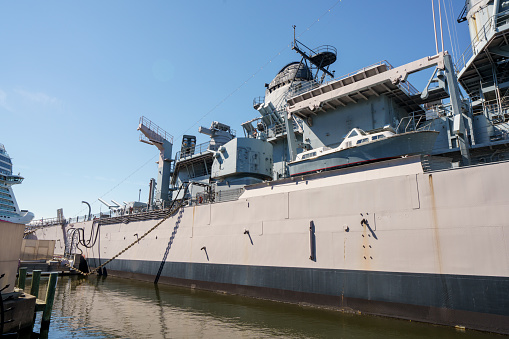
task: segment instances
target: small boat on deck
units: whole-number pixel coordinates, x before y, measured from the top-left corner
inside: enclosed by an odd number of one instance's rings
[[[398,134],[390,127],[374,132],[368,133],[358,128],[353,128],[346,136],[339,146],[334,148],[328,147],[322,147],[303,152],[297,155],[296,159],[288,164],[291,177],[292,176],[300,175],[335,169],[339,168],[395,158],[404,156],[420,154],[430,154],[439,132],[427,130],[422,130],[414,131]]]

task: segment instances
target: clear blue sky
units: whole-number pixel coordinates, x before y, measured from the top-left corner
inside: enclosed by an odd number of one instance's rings
[[[339,76],[385,59],[395,66],[435,53],[435,48],[430,0],[366,0],[276,1],[203,0],[199,1],[4,1],[0,9],[0,139],[13,159],[14,171],[24,176],[26,180],[13,188],[20,207],[35,212],[36,218],[56,216],[56,208],[63,208],[65,217],[86,214],[82,200],[92,203],[94,213],[107,210],[98,200],[137,201],[140,188],[143,202],[147,200],[149,179],[156,176],[156,148],[139,142],[136,129],[140,115],[147,117],[175,136],[175,144],[179,146],[182,134],[197,134],[199,143],[208,140],[197,132],[199,125],[208,127],[213,119],[226,123],[241,133],[240,123],[258,116],[252,107],[252,98],[264,95],[264,87],[286,63],[300,60],[297,54],[288,48],[293,36],[292,25],[296,25],[300,40],[311,47],[327,44],[336,46],[340,55],[333,68]],[[456,28],[460,54],[469,42],[467,23],[457,24],[455,20],[464,4],[464,0],[444,0],[446,5],[455,7],[450,22]],[[444,20],[446,49],[453,51]]]

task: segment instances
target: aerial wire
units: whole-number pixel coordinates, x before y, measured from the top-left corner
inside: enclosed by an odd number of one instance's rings
[[[435,10],[434,7],[434,0],[431,0],[432,7],[433,19],[434,34],[435,38],[436,54],[440,53],[439,52],[438,45],[438,40],[436,28]]]
[[[153,155],[155,156],[151,156],[148,160],[122,180],[109,190],[103,194],[97,199],[93,201],[90,205],[93,205],[99,201],[98,199],[101,199],[118,187],[143,168],[149,163],[153,161],[158,155]],[[81,213],[85,210],[84,208],[77,213],[76,213],[75,217],[77,217],[81,215]]]
[[[456,57],[456,52],[455,47],[453,41],[450,25],[449,20],[450,22],[450,18],[448,14],[447,7],[445,4],[445,0],[438,0],[443,2],[446,20],[447,28],[449,36],[450,43],[452,51],[453,58],[453,60],[455,55]]]
[[[444,45],[443,34],[442,19],[441,4],[441,0],[438,0],[439,18],[440,25],[441,43],[441,51],[444,52]]]
[[[225,97],[217,104],[208,111],[187,129],[179,135],[179,137],[186,133],[194,127],[207,116],[211,113],[232,96],[252,79],[261,71],[274,60],[286,50],[291,47],[291,43],[284,47],[268,61],[259,68],[250,76],[242,83]],[[299,38],[308,31],[318,22],[325,16],[330,13],[332,9],[338,5],[342,0],[337,0],[334,4],[317,19],[298,35],[297,38]]]
[[[279,56],[287,49],[291,48],[291,43],[284,47],[278,52],[269,60],[259,68],[244,81],[209,110],[188,128],[178,136],[180,137],[185,134],[211,113],[214,111],[243,87],[268,65]],[[342,0],[338,0],[330,7],[318,18],[314,21],[296,37],[299,38],[312,28],[312,27],[333,10]],[[139,171],[157,156],[153,156],[146,162],[141,166],[122,180],[119,183],[102,195],[101,194],[100,198],[104,197],[122,184],[126,181],[133,175]],[[76,216],[82,215],[81,214],[84,209],[83,209],[78,212]],[[93,205],[99,200],[95,200],[92,204]]]
[[[453,30],[453,37],[456,48],[456,50],[458,54],[456,57],[456,63],[460,56],[459,54],[461,53],[459,41],[458,33],[455,20],[454,17],[454,12],[453,7],[452,0],[449,0],[449,7],[450,11],[451,19]]]

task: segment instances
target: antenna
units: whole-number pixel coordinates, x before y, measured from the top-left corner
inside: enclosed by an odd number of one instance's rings
[[[296,39],[295,34],[295,30],[296,26],[293,24],[294,35],[294,39],[292,45],[292,49],[299,53],[303,58],[301,62],[305,60],[309,62],[316,67],[315,79],[319,78],[318,77],[318,72],[320,71],[324,72],[319,82],[322,83],[326,74],[330,76],[330,77],[334,77],[334,72],[331,73],[328,69],[330,65],[336,61],[337,57],[337,49],[330,45],[326,45],[320,46],[313,50],[302,43]]]

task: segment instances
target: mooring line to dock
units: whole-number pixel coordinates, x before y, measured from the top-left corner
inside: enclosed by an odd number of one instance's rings
[[[76,271],[82,275],[88,276],[103,268],[109,263],[121,255],[145,237],[159,226],[181,208],[184,205],[180,204],[170,211],[167,216],[162,219],[155,225],[140,237],[125,248],[106,262],[95,268],[91,272],[86,273],[74,267],[70,264],[64,264],[69,268]]]
[[[159,226],[165,221],[172,216],[181,208],[184,206],[184,201],[183,199],[179,201],[178,205],[174,206],[177,201],[178,200],[174,200],[167,215],[146,232],[140,237],[133,242],[113,257],[91,271],[86,273],[76,268],[69,264],[64,265],[75,271],[85,276],[88,276],[103,268],[109,263],[121,255],[145,237]],[[178,196],[183,187],[184,189],[185,187],[183,197],[187,192],[189,186],[189,182],[184,182],[180,187],[178,191],[176,196]]]

